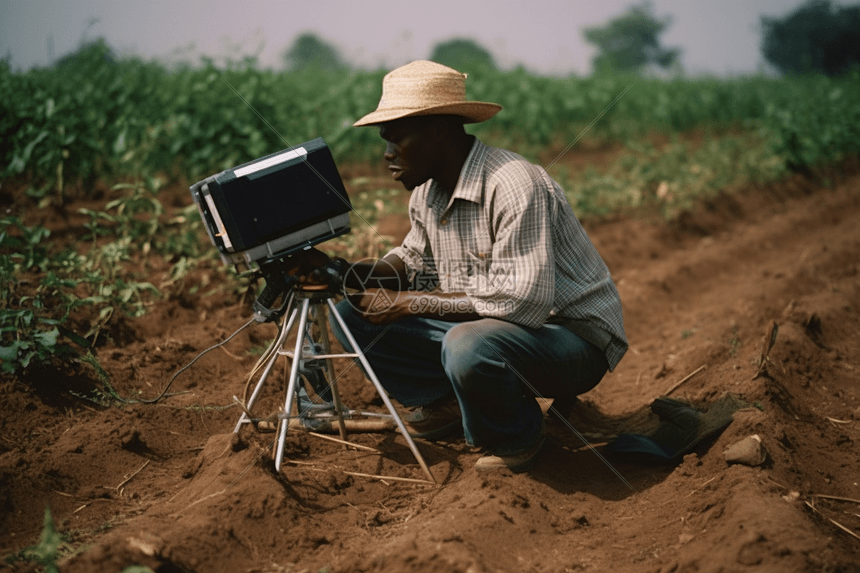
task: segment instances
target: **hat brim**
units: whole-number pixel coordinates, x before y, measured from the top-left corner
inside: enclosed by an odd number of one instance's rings
[[[493,117],[502,109],[500,105],[488,102],[464,101],[417,109],[413,108],[396,108],[378,109],[363,117],[354,123],[355,127],[376,125],[402,118],[432,115],[456,115],[464,118],[466,123],[477,123],[485,121]]]

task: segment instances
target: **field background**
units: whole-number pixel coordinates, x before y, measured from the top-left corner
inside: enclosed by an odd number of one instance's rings
[[[708,442],[678,465],[650,467],[624,460],[612,460],[637,490],[632,494],[573,437],[555,428],[548,452],[532,475],[481,477],[471,467],[478,454],[461,444],[423,445],[441,488],[368,480],[342,473],[345,464],[369,473],[422,478],[407,450],[392,435],[361,435],[356,439],[384,451],[382,456],[359,456],[296,434],[287,441],[293,465],[276,475],[268,455],[270,436],[249,432],[231,438],[244,378],[274,334],[254,331],[204,358],[175,383],[178,394],[146,405],[184,365],[245,323],[260,284],[222,265],[202,229],[187,186],[202,177],[319,136],[330,145],[356,209],[352,233],[322,247],[350,260],[381,255],[406,234],[405,195],[385,174],[377,130],[350,126],[378,103],[383,72],[278,73],[256,69],[251,61],[172,68],[132,58],[116,58],[99,42],[50,68],[16,73],[0,62],[0,245],[3,421],[0,442],[1,551],[10,570],[40,570],[60,562],[67,571],[162,571],[602,570],[645,571],[858,571],[857,446],[860,413],[856,322],[860,308],[857,155],[860,144],[860,72],[841,77],[650,78],[617,76],[549,78],[516,71],[477,70],[469,76],[469,98],[500,103],[505,109],[492,121],[468,128],[487,143],[511,149],[542,165],[560,182],[607,262],[622,294],[632,349],[618,370],[587,397],[571,421],[600,445],[616,432],[650,421],[647,405],[703,363],[708,368],[684,386],[684,398],[704,410],[728,389],[751,404],[716,442]],[[762,435],[770,460],[758,469],[725,465],[723,447],[753,432]],[[379,407],[355,371],[342,380],[348,400]],[[762,350],[761,339],[774,319],[782,325],[772,356]]]

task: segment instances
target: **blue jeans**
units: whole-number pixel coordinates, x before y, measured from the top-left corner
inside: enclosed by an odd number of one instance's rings
[[[463,322],[454,322],[425,318],[406,318],[391,324],[377,326],[364,321],[349,303],[343,299],[336,308],[363,351],[379,380],[390,396],[407,407],[425,405],[455,393],[461,407],[465,439],[470,445],[489,448],[495,455],[513,455],[529,449],[540,439],[543,431],[543,418],[535,396],[568,400],[593,388],[609,369],[604,355],[597,347],[560,325],[546,325],[536,330],[492,318]],[[353,351],[336,321],[330,317],[333,332],[344,348]]]

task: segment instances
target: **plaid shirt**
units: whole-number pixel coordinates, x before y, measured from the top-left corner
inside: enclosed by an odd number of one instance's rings
[[[409,208],[412,227],[402,245],[391,250],[408,266],[411,281],[421,290],[438,289],[443,292],[466,292],[479,315],[497,318],[535,329],[548,322],[560,323],[603,350],[612,370],[627,350],[620,299],[607,267],[573,212],[562,189],[544,170],[512,152],[487,146],[476,139],[462,169],[455,189],[450,198],[432,179],[412,191]]]

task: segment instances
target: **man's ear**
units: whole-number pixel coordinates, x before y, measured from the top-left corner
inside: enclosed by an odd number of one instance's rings
[[[432,116],[433,120],[430,124],[430,134],[434,141],[442,141],[450,138],[463,130],[463,124],[459,117],[453,116],[442,115],[438,116]]]

